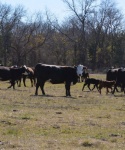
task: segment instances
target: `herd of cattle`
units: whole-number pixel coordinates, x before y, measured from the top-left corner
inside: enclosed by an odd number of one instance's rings
[[[89,74],[86,66],[81,65],[81,64],[77,66],[64,66],[50,65],[38,63],[34,68],[30,67],[26,67],[25,65],[20,67],[14,66],[8,67],[4,66],[0,66],[0,80],[3,81],[9,81],[10,86],[8,88],[14,87],[12,88],[15,89],[15,85],[17,82],[18,86],[21,86],[21,80],[23,79],[24,86],[26,86],[26,82],[25,82],[27,77],[30,79],[32,88],[34,86],[36,87],[35,94],[36,95],[38,95],[38,90],[40,86],[43,95],[45,95],[44,86],[47,81],[51,82],[53,84],[58,84],[63,83],[65,84],[66,96],[71,96],[70,91],[70,86],[76,84],[78,81],[78,79],[84,78],[84,82],[83,86],[82,91],[84,90],[85,86],[88,86],[89,90],[93,90],[96,87],[100,94],[101,94],[101,90],[102,88],[106,88],[106,93],[110,92],[109,91],[109,87],[111,89],[111,93],[114,94],[115,91],[119,92],[118,89],[119,86],[121,88],[120,92],[124,91],[125,94],[125,69],[123,68],[112,68],[107,71],[105,80],[101,80],[89,77]],[[90,85],[93,84],[93,88],[90,88]]]

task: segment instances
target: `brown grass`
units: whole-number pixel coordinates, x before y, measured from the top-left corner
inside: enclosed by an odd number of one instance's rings
[[[30,85],[29,80],[27,80],[27,87],[16,87],[16,90],[10,89],[6,89],[9,84],[5,82],[0,82],[0,144],[0,149],[11,150],[11,149],[22,150],[88,150],[110,150],[108,149],[119,150],[117,149],[123,150],[125,146],[125,97],[124,93],[115,93],[115,95],[110,94],[106,95],[106,89],[102,89],[102,94],[100,95],[95,88],[95,90],[91,92],[87,88],[82,92],[83,83],[78,83],[71,87],[71,91],[72,97],[65,97],[65,89],[63,84],[57,85],[48,84],[50,83],[45,84],[45,89],[47,96],[42,96],[39,88],[39,96],[34,96],[35,91],[35,87],[31,88]],[[89,75],[92,77],[103,79],[105,79],[105,75]]]

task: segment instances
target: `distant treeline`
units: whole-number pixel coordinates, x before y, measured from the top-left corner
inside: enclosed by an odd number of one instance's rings
[[[58,18],[53,18],[51,14],[47,11],[44,16],[43,13],[37,13],[31,16],[27,15],[27,13],[23,7],[21,6],[14,8],[10,5],[0,3],[0,63],[7,66],[16,65],[21,65],[25,64],[29,66],[35,66],[38,62],[50,64],[65,65],[73,65],[82,64],[93,70],[103,70],[104,68],[108,68],[112,66],[117,67],[125,67],[125,32],[124,23],[125,19],[123,15],[119,9],[109,0],[105,0],[98,5],[96,0],[82,0],[82,2],[76,0],[72,0],[72,3],[68,0],[63,0],[67,7],[71,12],[71,16],[68,16],[62,23],[58,23]]]

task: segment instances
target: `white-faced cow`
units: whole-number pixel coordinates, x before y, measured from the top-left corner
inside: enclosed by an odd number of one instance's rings
[[[9,68],[11,67],[0,66],[0,80],[3,81],[8,81],[9,80],[11,84],[8,88],[11,88],[13,85],[13,89],[15,89],[15,81],[19,80],[20,76],[22,76],[22,73],[29,73],[27,72],[27,68],[25,65],[19,68]]]
[[[81,76],[84,70],[84,66],[83,65],[79,65],[74,67],[68,66],[62,66],[50,65],[38,63],[35,68],[35,75],[37,79],[35,95],[38,95],[38,88],[40,87],[42,91],[42,94],[45,95],[44,86],[45,82],[48,81],[52,83],[53,84],[57,84],[64,83],[65,85],[66,92],[66,96],[71,96],[70,91],[70,85],[72,84],[76,84],[78,80],[78,76]]]

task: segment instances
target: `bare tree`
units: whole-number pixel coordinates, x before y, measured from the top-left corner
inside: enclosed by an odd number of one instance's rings
[[[100,53],[99,51],[97,56],[96,54],[98,61],[97,59],[98,66],[100,69],[103,65],[104,67],[107,63],[107,65],[113,65],[114,53],[115,48],[114,50],[115,43],[113,42],[117,42],[116,38],[119,33],[119,30],[121,33],[122,25],[121,27],[123,17],[119,10],[115,7],[117,6],[109,0],[106,0],[101,3],[100,8],[98,14],[98,25],[100,29],[100,35],[97,36],[100,38],[100,39],[98,43],[99,44],[98,46],[100,50]],[[96,50],[98,51],[97,47],[96,45]],[[104,60],[106,61],[103,61]]]
[[[86,32],[87,22],[90,14],[93,14],[93,10],[95,7],[94,2],[95,4],[95,0],[78,0],[80,1],[76,0],[70,0],[72,1],[67,0],[63,0],[64,4],[65,2],[71,12],[73,13],[76,23],[76,25],[74,21],[75,29],[76,27],[78,32],[76,33],[77,35],[77,40],[75,40],[74,47],[75,54],[77,50],[78,52],[76,53],[79,53],[79,61],[77,62],[86,63],[87,63],[88,58],[87,57],[87,47]]]
[[[20,20],[21,20],[25,13],[24,9],[20,6],[16,7],[18,8],[12,9],[13,8],[9,5],[3,4],[0,4],[0,29],[1,37],[2,41],[1,39],[2,49],[1,58],[3,58],[3,64],[6,65],[7,65],[7,56],[8,58],[7,54],[9,53],[9,49],[11,37],[11,33],[14,27],[18,22]]]
[[[41,16],[37,14],[35,19],[32,22],[31,20],[23,23],[23,22],[18,23],[15,27],[12,33],[13,35],[13,37],[11,43],[11,51],[13,63],[20,65],[23,63],[28,64],[28,63],[33,65],[33,62],[34,64],[36,60],[36,56],[38,61],[40,58],[40,51],[41,47],[45,44],[46,40],[49,38],[49,34],[51,31],[49,23],[45,22],[44,23],[41,19]],[[32,58],[31,60],[29,56],[32,56]],[[34,54],[34,59],[33,57]],[[32,54],[33,52],[33,56]],[[34,61],[32,61],[33,59]]]

